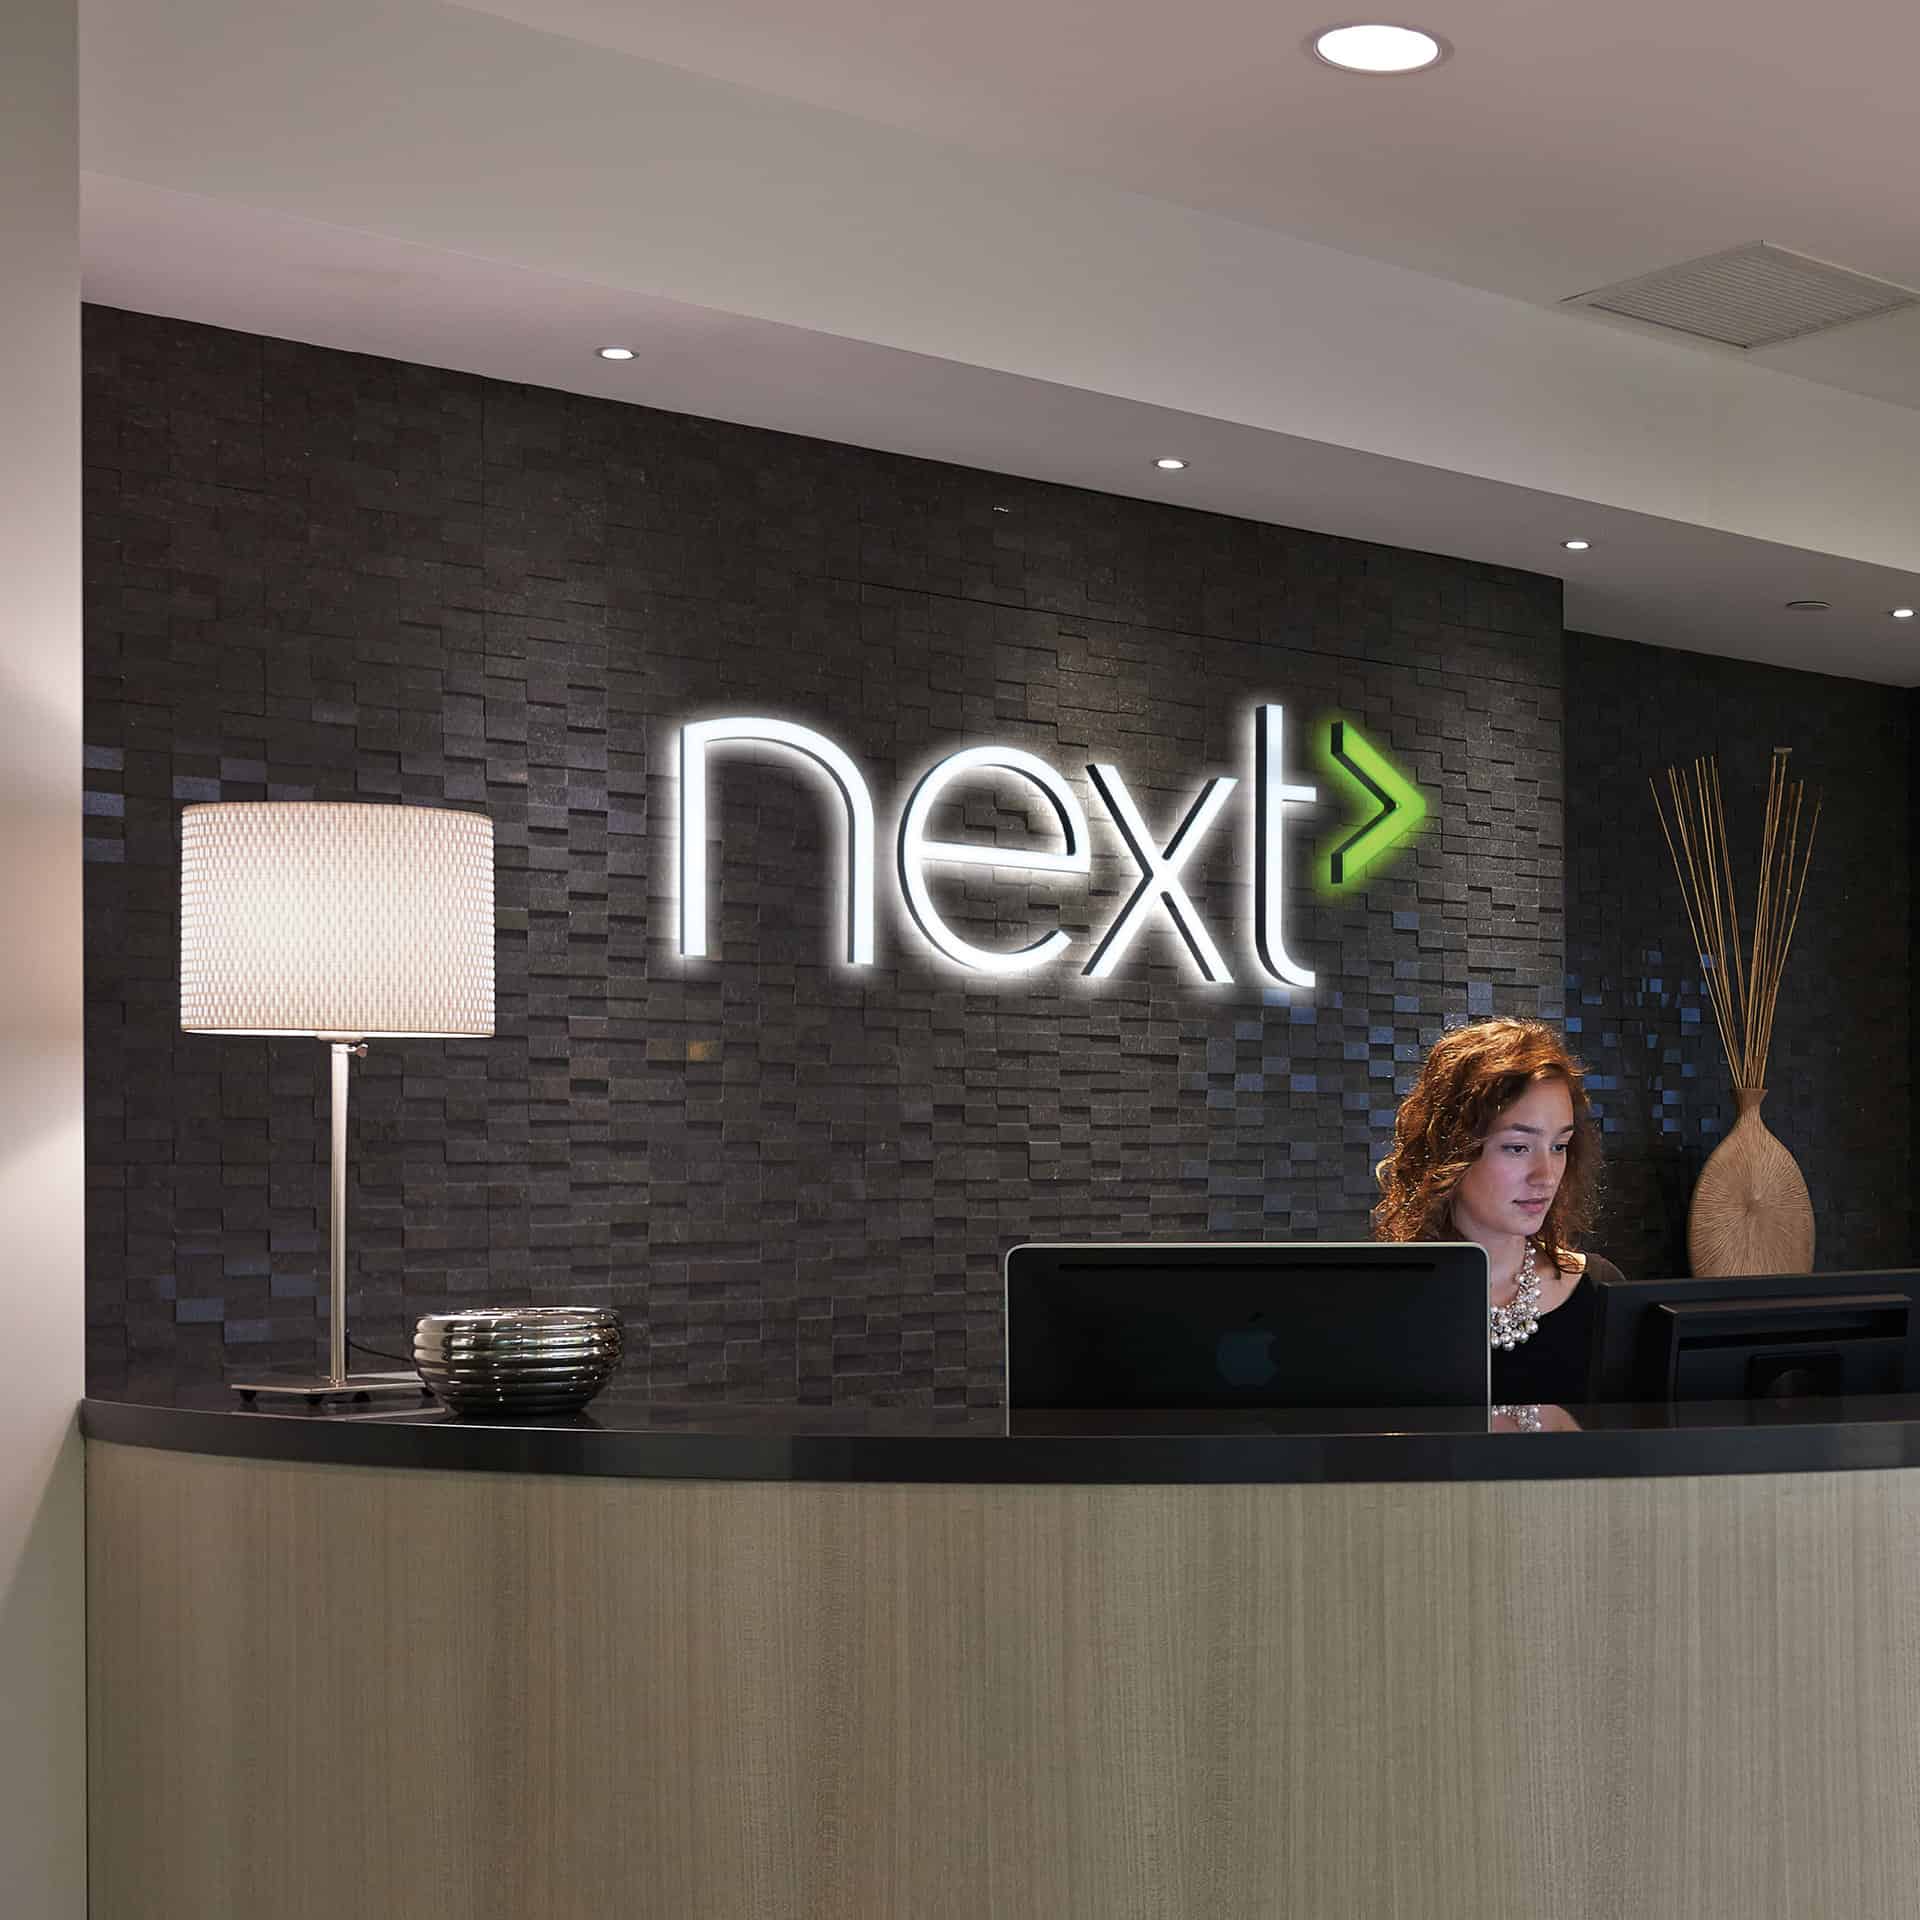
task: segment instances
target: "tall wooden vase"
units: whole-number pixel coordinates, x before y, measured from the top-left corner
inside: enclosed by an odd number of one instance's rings
[[[1688,1216],[1688,1250],[1693,1274],[1701,1276],[1810,1272],[1815,1244],[1814,1216],[1806,1183],[1790,1153],[1763,1123],[1760,1110],[1766,1089],[1735,1088],[1738,1115],[1735,1126],[1707,1160],[1694,1189]]]

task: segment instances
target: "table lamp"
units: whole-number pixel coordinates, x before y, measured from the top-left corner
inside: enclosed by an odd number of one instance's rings
[[[486,816],[443,808],[351,803],[269,801],[191,805],[182,810],[181,945],[181,1030],[192,1033],[314,1037],[328,1044],[332,1067],[329,1368],[326,1377],[266,1375],[232,1383],[241,1394],[292,1393],[307,1399],[421,1391],[414,1372],[349,1374],[347,1367],[346,1258],[348,1062],[371,1038],[488,1037],[494,1032],[493,827]]]

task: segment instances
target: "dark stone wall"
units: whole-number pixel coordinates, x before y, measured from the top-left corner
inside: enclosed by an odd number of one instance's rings
[[[1647,782],[1670,766],[1717,754],[1741,902],[1751,906],[1771,748],[1792,747],[1791,771],[1824,801],[1812,865],[1777,1013],[1764,1117],[1805,1173],[1816,1212],[1816,1265],[1825,1270],[1908,1264],[1912,1256],[1910,696],[1876,685],[1571,633],[1567,636],[1568,1016],[1606,1126],[1610,1196],[1599,1244],[1630,1274],[1684,1274],[1686,1206],[1701,1166],[1735,1118],[1728,1070]]]
[[[1561,597],[1549,579],[118,312],[90,310],[87,329],[89,1320],[96,1381],[216,1380],[229,1364],[312,1363],[324,1325],[325,1056],[317,1043],[183,1037],[177,1030],[178,810],[188,800],[319,796],[483,807],[497,826],[499,1031],[491,1042],[378,1043],[354,1075],[354,1333],[396,1351],[419,1312],[501,1301],[610,1301],[629,1316],[636,1374],[662,1395],[988,1402],[1001,1395],[1000,1253],[1023,1237],[1130,1234],[1360,1235],[1397,1090],[1444,1020],[1484,1010],[1561,1014],[1564,972]],[[1323,790],[1303,852],[1349,817],[1307,749],[1307,718],[1344,712],[1419,780],[1434,810],[1423,836],[1356,892],[1327,900],[1298,877],[1292,937],[1319,983],[1296,993],[1263,979],[1249,949],[1247,784],[1189,876],[1236,984],[1198,985],[1161,918],[1109,983],[1077,972],[1135,872],[1085,781],[1089,760],[1115,760],[1162,839],[1209,774],[1248,774],[1247,712],[1262,699],[1287,705],[1294,769]],[[941,883],[954,922],[982,945],[1016,946],[1052,917],[1076,939],[1069,961],[1027,984],[983,983],[938,964],[898,907],[887,848],[911,781],[943,751],[986,739],[1031,749],[1075,780],[1092,816],[1093,884],[976,873]],[[823,728],[861,763],[881,816],[879,962],[863,975],[833,964],[835,844],[817,788],[777,755],[730,757],[718,782],[717,959],[686,963],[675,947],[673,730],[688,717],[760,710]],[[956,830],[1053,845],[1030,788],[1005,780],[970,788]],[[1786,1109],[1827,1089],[1801,1052]]]

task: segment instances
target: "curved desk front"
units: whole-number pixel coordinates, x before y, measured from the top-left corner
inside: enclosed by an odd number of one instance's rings
[[[87,1402],[94,1920],[216,1920],[225,1915],[482,1920],[1246,1920],[1873,1919],[1920,1912],[1920,1397],[1756,1407],[1574,1409],[1581,1432],[1493,1433],[1437,1415],[1404,1432],[1367,1419],[1036,1415],[600,1403],[583,1419],[546,1427],[477,1425],[438,1414]]]

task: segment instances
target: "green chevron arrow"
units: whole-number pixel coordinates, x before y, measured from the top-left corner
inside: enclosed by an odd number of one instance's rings
[[[1360,882],[1370,870],[1418,829],[1427,816],[1427,803],[1421,790],[1370,744],[1352,723],[1337,718],[1328,723],[1325,760],[1328,770],[1349,785],[1368,812],[1361,824],[1324,849],[1328,890],[1345,891]]]

